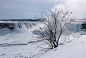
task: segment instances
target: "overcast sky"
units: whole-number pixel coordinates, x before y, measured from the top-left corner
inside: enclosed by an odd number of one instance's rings
[[[84,18],[85,17],[86,19],[86,2],[85,4],[86,1],[84,0],[80,0],[84,2],[80,2],[73,0],[75,1],[71,0],[70,1],[66,0],[62,1],[64,0],[0,0],[0,19],[32,19],[37,15],[38,15],[44,10],[47,12],[48,9],[52,9],[52,8],[56,7],[56,6],[61,8],[61,7],[65,10],[71,9],[70,10],[74,12],[75,12],[75,14],[74,14],[77,18],[78,16],[81,18]],[[77,12],[77,15],[79,11],[80,13],[79,15],[76,16],[76,14]],[[80,15],[81,13],[81,17],[80,16]]]

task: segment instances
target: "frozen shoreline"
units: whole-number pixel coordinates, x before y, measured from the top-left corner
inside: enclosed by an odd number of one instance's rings
[[[54,55],[52,54],[55,49],[52,50],[51,51],[49,51],[49,53],[47,52],[47,53],[45,53],[46,51],[40,51],[41,49],[40,47],[42,46],[43,47],[46,48],[46,46],[45,43],[41,41],[37,41],[37,39],[36,38],[34,38],[35,37],[33,33],[31,33],[29,29],[16,29],[15,31],[9,31],[9,29],[6,29],[0,34],[0,44],[2,44],[2,45],[0,45],[0,58],[15,58],[16,57],[16,58],[22,57],[22,58],[25,58],[26,57],[26,58],[38,58],[39,57],[39,58],[43,58],[44,57],[45,58],[47,56],[47,54],[49,54],[50,53],[50,56],[51,54]],[[82,42],[82,43],[85,43],[85,39],[83,39],[82,40],[80,39],[81,38],[84,36],[84,38],[85,38],[85,35],[82,36],[78,33],[77,34],[71,35],[66,38],[66,42],[63,45],[61,44],[61,45],[60,44],[58,48],[56,48],[56,51],[58,51],[61,52],[62,54],[63,50],[65,50],[65,54],[67,51],[67,49],[70,51],[70,49],[72,49],[73,48],[73,45],[75,47],[76,50],[76,47],[77,47],[76,44],[80,45],[81,48],[82,44],[80,44]],[[60,42],[62,42],[65,41],[63,39],[60,39]],[[79,36],[79,37],[75,38],[73,36],[77,35],[76,36]],[[84,45],[83,47],[86,48],[86,47],[84,47],[85,45],[83,44]],[[70,49],[67,48],[71,47]],[[1,34],[3,34],[3,36]],[[64,36],[62,38],[64,38]],[[84,42],[82,42],[84,40]],[[59,55],[58,57],[60,57]],[[38,47],[38,46],[40,46]],[[58,53],[56,52],[56,53]],[[80,36],[81,36],[81,37]],[[80,37],[80,38],[79,38]],[[70,39],[69,39],[70,38]],[[74,39],[73,38],[74,38]],[[79,39],[78,39],[79,38]],[[78,40],[77,39],[78,39]],[[70,41],[70,42],[69,42]],[[77,43],[76,42],[77,42]],[[80,42],[80,43],[79,43]],[[64,48],[64,49],[63,49]],[[72,51],[71,51],[72,52]],[[85,53],[85,52],[84,52]],[[44,56],[43,56],[44,55]]]

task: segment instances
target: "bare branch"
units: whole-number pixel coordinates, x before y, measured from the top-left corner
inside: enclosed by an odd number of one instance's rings
[[[51,48],[55,48],[58,47],[58,43],[61,36],[64,31],[68,29],[65,29],[67,25],[68,24],[69,24],[73,21],[75,20],[69,19],[69,17],[72,13],[73,12],[69,12],[69,10],[66,12],[64,14],[62,9],[59,9],[59,10],[55,8],[54,11],[53,11],[49,9],[49,16],[44,10],[45,15],[47,16],[47,20],[44,22],[40,22],[44,24],[44,27],[40,27],[39,30],[40,31],[39,34],[40,34],[39,37],[40,38],[46,43],[47,43],[50,47],[51,45]],[[43,15],[42,15],[41,14],[42,18],[43,18]],[[43,11],[42,13],[43,14]],[[47,41],[48,42],[46,42],[46,41]]]

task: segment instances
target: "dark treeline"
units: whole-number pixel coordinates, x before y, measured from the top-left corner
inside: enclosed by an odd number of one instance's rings
[[[39,21],[41,19],[0,19],[0,21]]]

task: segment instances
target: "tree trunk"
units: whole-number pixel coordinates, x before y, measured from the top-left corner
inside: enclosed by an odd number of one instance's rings
[[[56,42],[58,48],[58,43],[60,38],[62,34],[62,29],[61,32]]]

